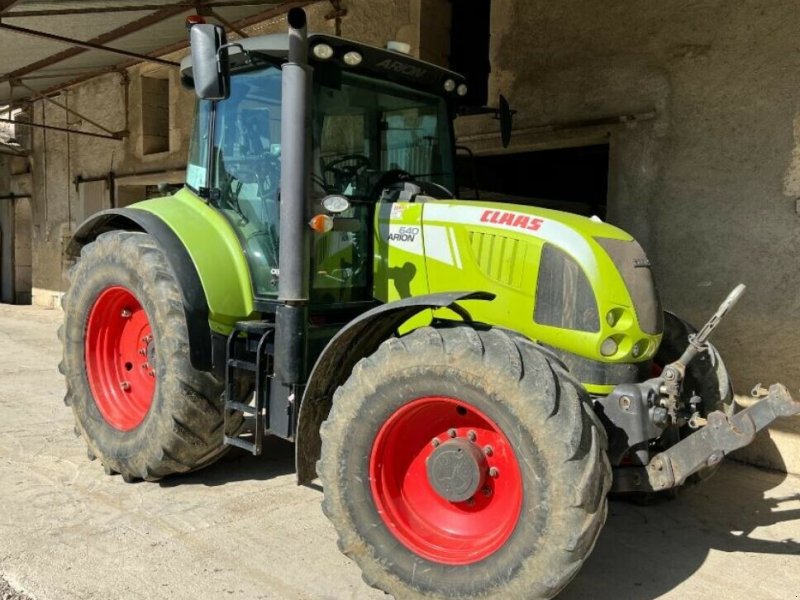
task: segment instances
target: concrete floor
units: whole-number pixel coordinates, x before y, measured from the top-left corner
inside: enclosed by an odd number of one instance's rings
[[[56,368],[60,351],[54,332],[61,317],[56,311],[0,305],[0,573],[15,587],[39,600],[190,599],[333,599],[386,597],[362,584],[357,567],[337,551],[333,530],[320,511],[320,491],[294,486],[291,446],[275,442],[269,455],[258,459],[237,453],[207,470],[159,483],[124,484],[119,477],[105,477],[99,463],[86,460],[83,443],[72,435],[72,413],[62,404],[63,384]],[[800,479],[730,463],[711,481],[685,492],[678,500],[650,508],[612,502],[608,523],[589,562],[563,595],[562,600],[741,599],[800,600]]]

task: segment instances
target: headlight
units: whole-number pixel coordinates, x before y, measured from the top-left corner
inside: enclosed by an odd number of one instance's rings
[[[349,51],[344,55],[343,59],[346,65],[353,67],[358,66],[362,62],[363,58],[359,52],[355,51]]]
[[[468,89],[467,85],[463,83],[459,85],[457,89],[457,93],[458,95],[463,97],[464,96],[468,93]]]
[[[327,44],[321,43],[313,46],[313,52],[314,56],[321,60],[325,60],[330,59],[333,55],[333,48]]]
[[[444,83],[444,88],[446,92],[452,92],[455,90],[456,86],[456,82],[452,79],[447,79]]]
[[[348,210],[350,206],[350,202],[345,196],[337,195],[328,195],[322,201],[323,206],[329,213],[337,214]]]

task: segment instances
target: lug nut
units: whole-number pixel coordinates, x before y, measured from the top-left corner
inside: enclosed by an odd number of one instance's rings
[[[142,369],[146,370],[150,368],[150,365],[147,363],[143,363],[141,366]]]
[[[457,430],[453,428],[450,428],[447,433],[450,438],[455,438],[457,435]]]
[[[128,309],[123,309],[121,312],[121,317],[124,318],[130,318],[132,314],[132,312]]]
[[[474,498],[470,498],[466,500],[467,507],[468,506],[474,506],[475,502]]]
[[[146,350],[144,349],[140,349],[139,351],[138,349],[138,354],[144,356],[146,356]]]
[[[477,435],[475,431],[472,430],[468,431],[467,436],[468,440],[472,442],[475,442],[477,438]]]
[[[150,370],[148,374],[151,377],[155,377],[155,370]]]
[[[630,409],[631,403],[631,398],[627,396],[622,396],[619,401],[620,406],[623,410],[627,411]]]
[[[123,391],[127,391],[130,390],[131,386],[129,382],[125,381],[124,381],[120,383],[120,386]]]
[[[483,448],[483,450],[484,454],[488,457],[492,456],[493,454],[493,450],[492,446],[488,445]]]
[[[437,447],[440,445],[440,441],[438,438],[433,438],[431,441],[431,443],[435,449]]]
[[[482,488],[482,492],[484,496],[489,497],[487,496],[491,496],[492,492],[491,488],[487,486],[486,486]]]
[[[499,474],[499,470],[495,467],[490,467],[489,471],[488,472],[489,476],[493,477],[494,478],[498,476]]]

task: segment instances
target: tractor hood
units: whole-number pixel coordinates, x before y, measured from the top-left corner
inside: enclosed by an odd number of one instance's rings
[[[459,290],[477,290],[495,293],[496,299],[487,306],[475,305],[475,319],[514,329],[532,338],[595,361],[625,363],[645,362],[655,354],[663,328],[662,312],[649,261],[640,245],[625,231],[600,221],[558,211],[514,204],[474,201],[426,199],[422,201],[380,204],[376,234],[377,259],[384,270],[377,275],[376,297],[385,301],[426,292],[435,293]]]

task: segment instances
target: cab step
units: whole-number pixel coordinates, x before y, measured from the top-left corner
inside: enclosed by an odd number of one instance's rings
[[[254,417],[254,429],[251,437],[223,435],[223,444],[238,447],[256,455],[261,453],[263,439],[266,431],[266,409],[269,405],[269,380],[274,374],[274,323],[269,321],[243,321],[237,323],[228,338],[226,350],[224,419],[225,423],[223,431],[227,431],[232,411],[243,413]],[[236,383],[243,373],[255,373],[254,404],[237,401]]]

